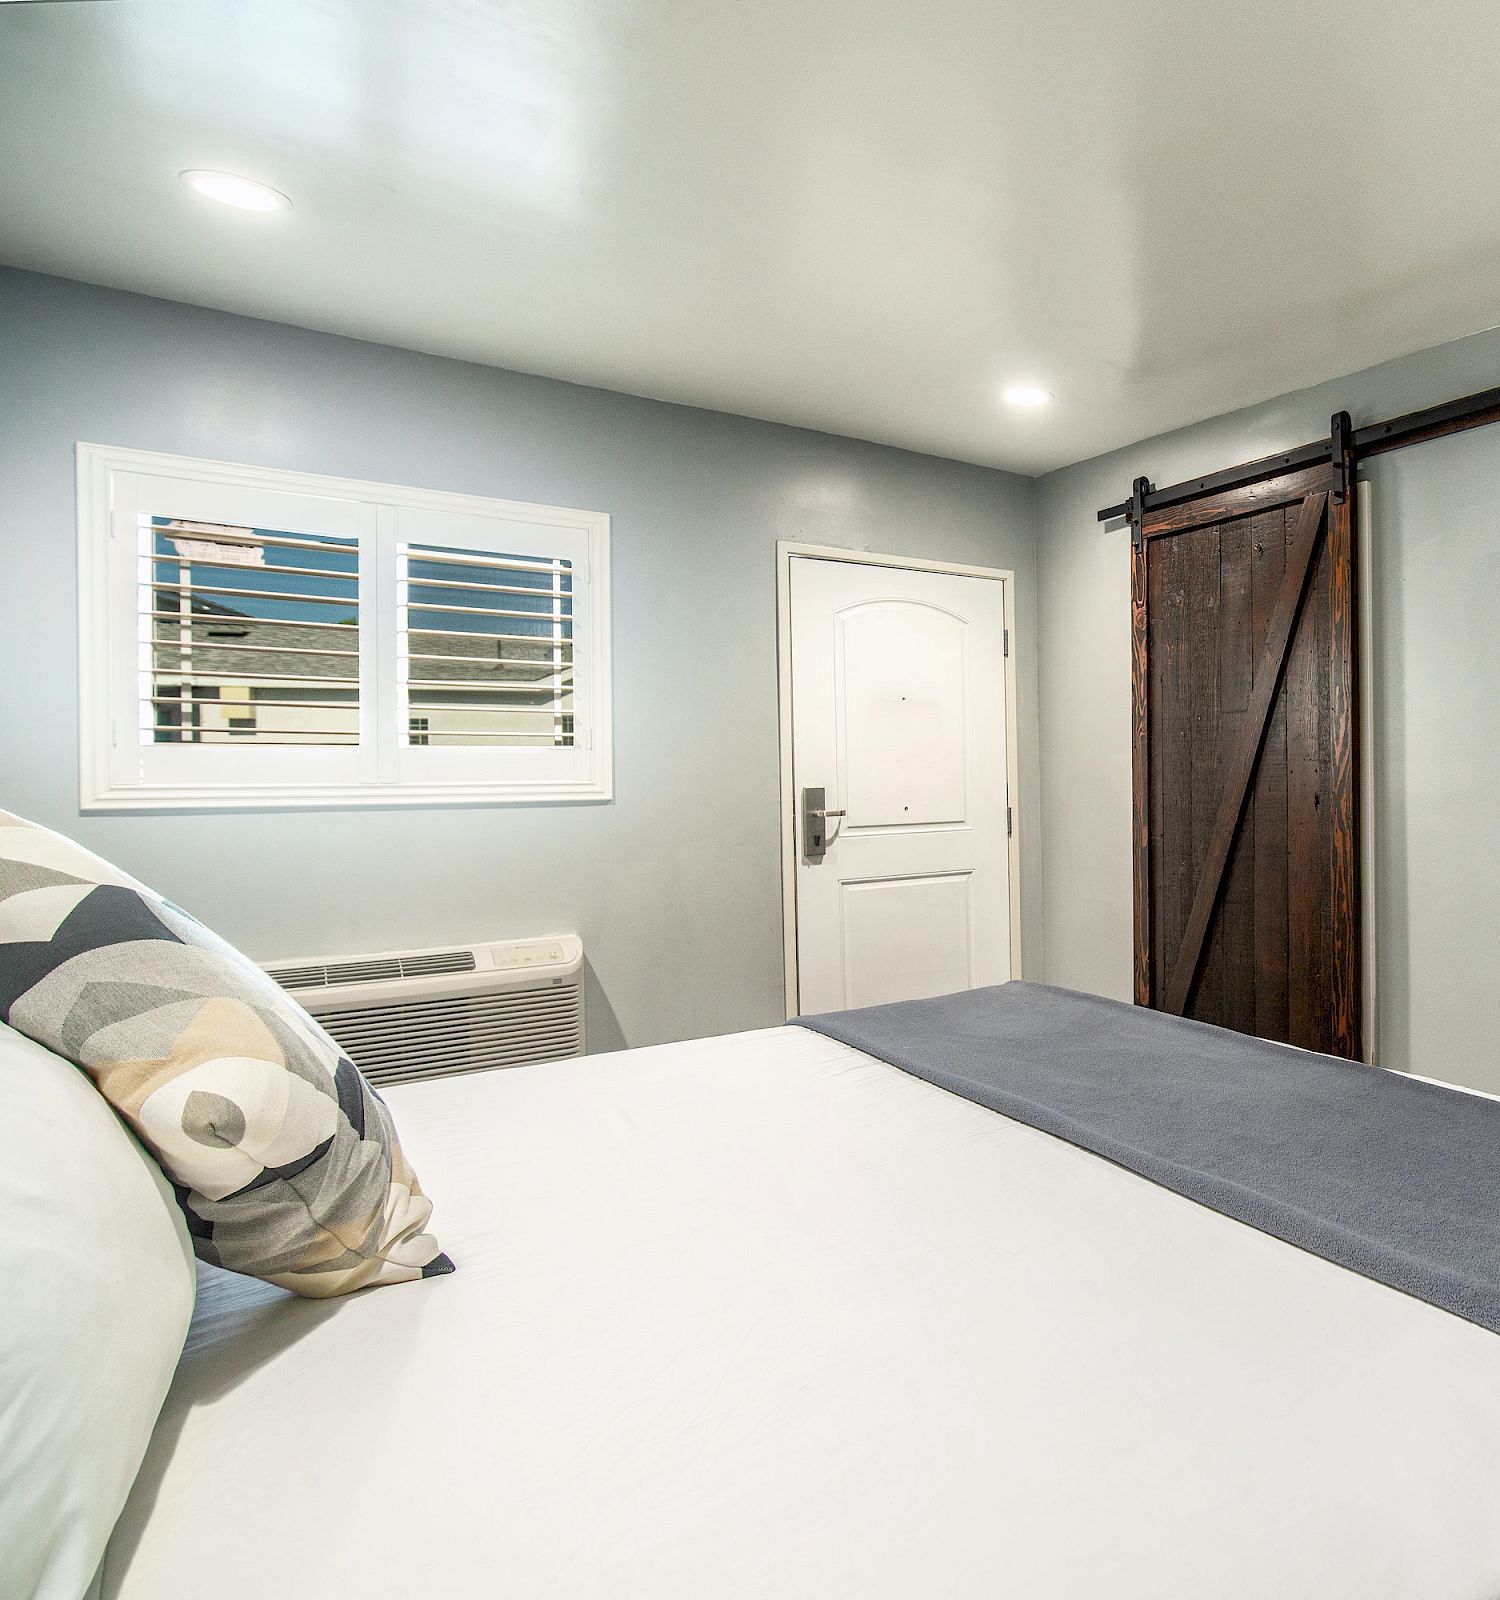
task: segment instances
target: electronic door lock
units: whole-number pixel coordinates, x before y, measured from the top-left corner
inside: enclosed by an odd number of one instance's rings
[[[842,818],[846,814],[844,809],[830,809],[826,807],[826,792],[824,787],[804,787],[802,794],[802,828],[803,856],[809,861],[821,860],[826,853],[828,841],[826,823],[828,819]]]

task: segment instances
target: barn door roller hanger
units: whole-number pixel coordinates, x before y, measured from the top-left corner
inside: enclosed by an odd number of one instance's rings
[[[1238,487],[1278,474],[1328,462],[1334,467],[1334,504],[1342,504],[1348,488],[1346,463],[1483,425],[1500,422],[1500,388],[1495,388],[1354,430],[1347,411],[1334,415],[1328,438],[1202,478],[1155,489],[1144,476],[1136,479],[1130,499],[1099,511],[1098,521],[1129,518],[1134,543],[1141,543],[1144,513],[1181,503],[1218,490]]]
[[[1329,439],[1283,454],[1156,491],[1144,475],[1134,480],[1130,501],[1098,512],[1100,522],[1126,516],[1131,526],[1132,543],[1138,548],[1145,540],[1144,528],[1146,513],[1190,501],[1206,493],[1242,486],[1257,480],[1329,461],[1333,474],[1331,497],[1333,504],[1343,505],[1349,490],[1348,480],[1355,437],[1349,413],[1343,410],[1332,416]]]

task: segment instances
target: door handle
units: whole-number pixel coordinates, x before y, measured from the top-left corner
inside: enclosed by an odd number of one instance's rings
[[[831,809],[826,806],[826,792],[824,788],[808,786],[802,790],[802,840],[804,858],[810,862],[822,859],[827,852],[827,819],[844,817],[845,809]]]

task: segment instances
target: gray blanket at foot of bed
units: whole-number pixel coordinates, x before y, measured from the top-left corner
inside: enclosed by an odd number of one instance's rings
[[[947,996],[801,1018],[796,1021],[972,1101],[1082,1147],[1246,1224],[1500,1333],[1500,1103],[1373,1068],[1308,1053],[1125,1004],[1026,981]]]

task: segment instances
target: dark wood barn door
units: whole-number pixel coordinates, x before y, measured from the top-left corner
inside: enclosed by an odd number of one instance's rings
[[[1317,1050],[1358,1059],[1361,1041],[1355,590],[1352,474],[1325,464],[1144,513],[1132,557],[1134,670],[1135,983],[1137,1003]]]

